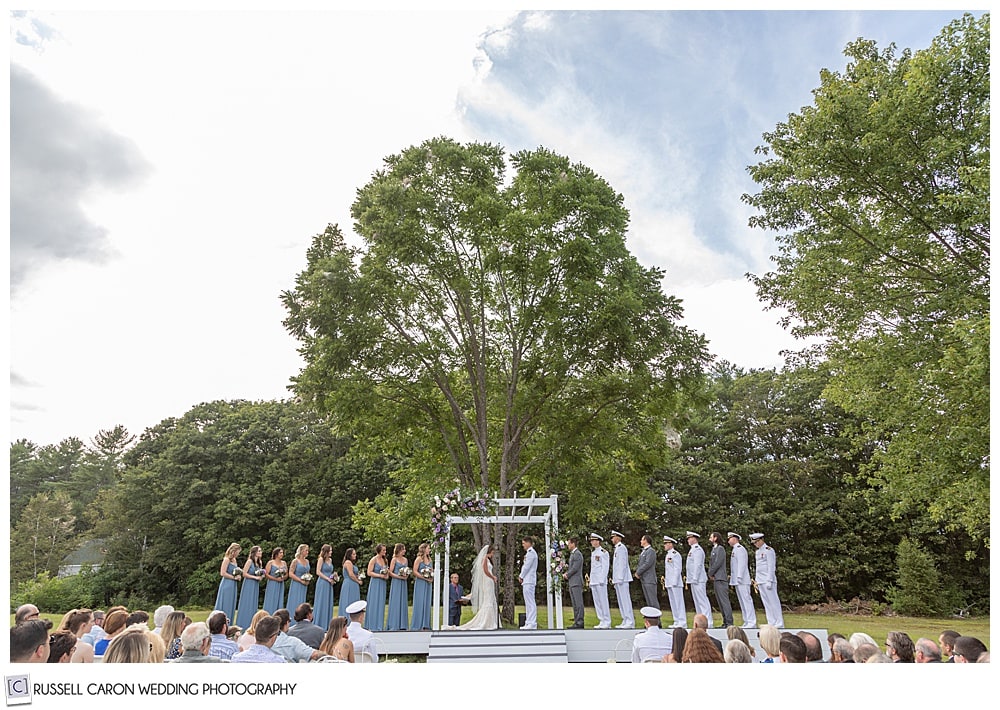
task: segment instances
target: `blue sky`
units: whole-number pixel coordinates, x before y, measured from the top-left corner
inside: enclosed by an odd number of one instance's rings
[[[10,436],[46,444],[123,424],[135,434],[204,400],[281,398],[300,364],[277,297],[303,266],[309,239],[332,221],[350,233],[349,204],[385,156],[436,135],[501,143],[511,151],[543,145],[591,167],[623,195],[632,216],[628,245],[643,263],[665,269],[664,290],[684,299],[686,324],[708,335],[713,353],[745,367],[779,366],[782,350],[800,346],[775,324],[780,314],[763,311],[744,275],[766,271],[774,236],[747,227],[750,211],[739,197],[755,189],[746,172],[763,133],[810,102],[822,68],[843,69],[845,44],[859,37],[923,49],[959,11],[827,12],[768,11],[516,12],[500,9],[481,12],[42,12],[10,14],[11,146]]]

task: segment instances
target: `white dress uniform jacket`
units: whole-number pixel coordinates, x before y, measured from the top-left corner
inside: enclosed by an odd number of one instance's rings
[[[672,634],[657,626],[651,626],[644,631],[637,634],[634,640],[631,659],[632,663],[640,663],[649,658],[661,658],[672,651]]]

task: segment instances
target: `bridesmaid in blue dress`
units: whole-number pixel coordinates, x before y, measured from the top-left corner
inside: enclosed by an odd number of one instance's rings
[[[405,556],[405,544],[397,543],[394,548],[394,553],[389,565],[391,579],[389,592],[387,630],[392,631],[408,630],[408,595],[407,582],[408,574],[404,571],[409,569],[408,562]]]
[[[346,608],[352,603],[361,599],[360,585],[362,580],[359,576],[359,570],[356,564],[357,554],[355,548],[348,548],[345,553],[342,565],[342,584],[339,601],[339,616],[347,617]]]
[[[258,610],[260,582],[263,578],[264,570],[262,560],[262,548],[258,545],[254,545],[251,549],[243,568],[243,580],[240,592],[238,608],[234,624],[239,626],[243,629],[247,629],[251,623],[254,616]]]
[[[433,568],[430,555],[430,545],[426,542],[420,544],[413,566],[414,576],[413,612],[409,628],[412,630],[431,629],[431,612],[433,581]]]
[[[311,579],[310,568],[310,563],[308,559],[309,546],[301,543],[297,548],[295,557],[289,566],[289,577],[290,581],[287,602],[286,606],[291,616],[290,626],[294,626],[296,622],[294,618],[295,611],[298,606],[306,601],[308,584]]]
[[[332,561],[332,545],[324,544],[318,557],[316,569],[318,577],[313,606],[313,623],[326,632],[333,617],[333,610],[335,597],[334,592],[334,586],[336,582],[335,567]]]
[[[284,584],[287,573],[287,564],[283,560],[284,552],[283,548],[277,547],[272,551],[272,556],[265,568],[265,575],[267,581],[263,603],[263,609],[272,615],[279,609],[284,607]]]
[[[220,573],[221,579],[213,609],[224,611],[230,620],[235,616],[237,599],[237,579],[242,575],[242,571],[236,559],[241,549],[239,544],[233,543],[228,548],[220,565]]]
[[[376,553],[368,563],[367,574],[369,581],[366,612],[364,628],[371,631],[384,631],[384,627],[388,573],[387,563],[385,557],[387,547],[383,544],[377,544]]]

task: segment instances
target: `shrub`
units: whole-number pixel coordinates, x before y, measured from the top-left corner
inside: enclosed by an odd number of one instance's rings
[[[930,554],[908,538],[904,537],[897,546],[897,583],[886,591],[889,600],[896,612],[904,615],[915,616],[931,616],[941,613],[945,606],[939,573]]]
[[[66,577],[52,577],[50,573],[44,572],[33,579],[19,583],[11,599],[11,606],[15,608],[26,603],[34,604],[44,611],[52,613],[62,613],[71,609],[88,607],[92,608],[96,605],[97,599],[92,582],[93,574],[81,572],[80,574]]]

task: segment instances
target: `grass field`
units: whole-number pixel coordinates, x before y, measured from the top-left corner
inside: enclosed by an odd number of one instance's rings
[[[842,614],[802,614],[784,613],[786,628],[824,629],[829,633],[839,633],[847,637],[856,632],[865,632],[882,644],[889,631],[904,631],[915,641],[922,636],[936,641],[943,630],[952,629],[963,635],[974,636],[990,646],[990,620],[988,616],[963,619],[906,617],[900,616],[869,616]],[[205,621],[211,609],[183,609],[195,621]],[[585,626],[589,628],[598,624],[596,614],[592,608],[588,608],[585,615]],[[538,606],[538,628],[547,628],[547,609],[543,606]],[[563,607],[564,626],[572,623],[572,608]],[[52,620],[54,627],[60,623],[63,615],[42,613],[42,617]],[[616,625],[622,621],[616,609],[612,608],[612,626]],[[472,618],[472,610],[464,609],[463,622]],[[758,611],[758,623],[765,623],[763,611]],[[721,626],[721,616],[715,615],[714,623]],[[637,617],[637,627],[642,628],[642,619]],[[688,623],[690,628],[693,614],[688,613]],[[737,623],[741,621],[738,609],[735,614]],[[665,627],[671,619],[667,611]],[[517,613],[523,612],[523,607],[517,607]],[[10,614],[10,625],[15,622]]]

